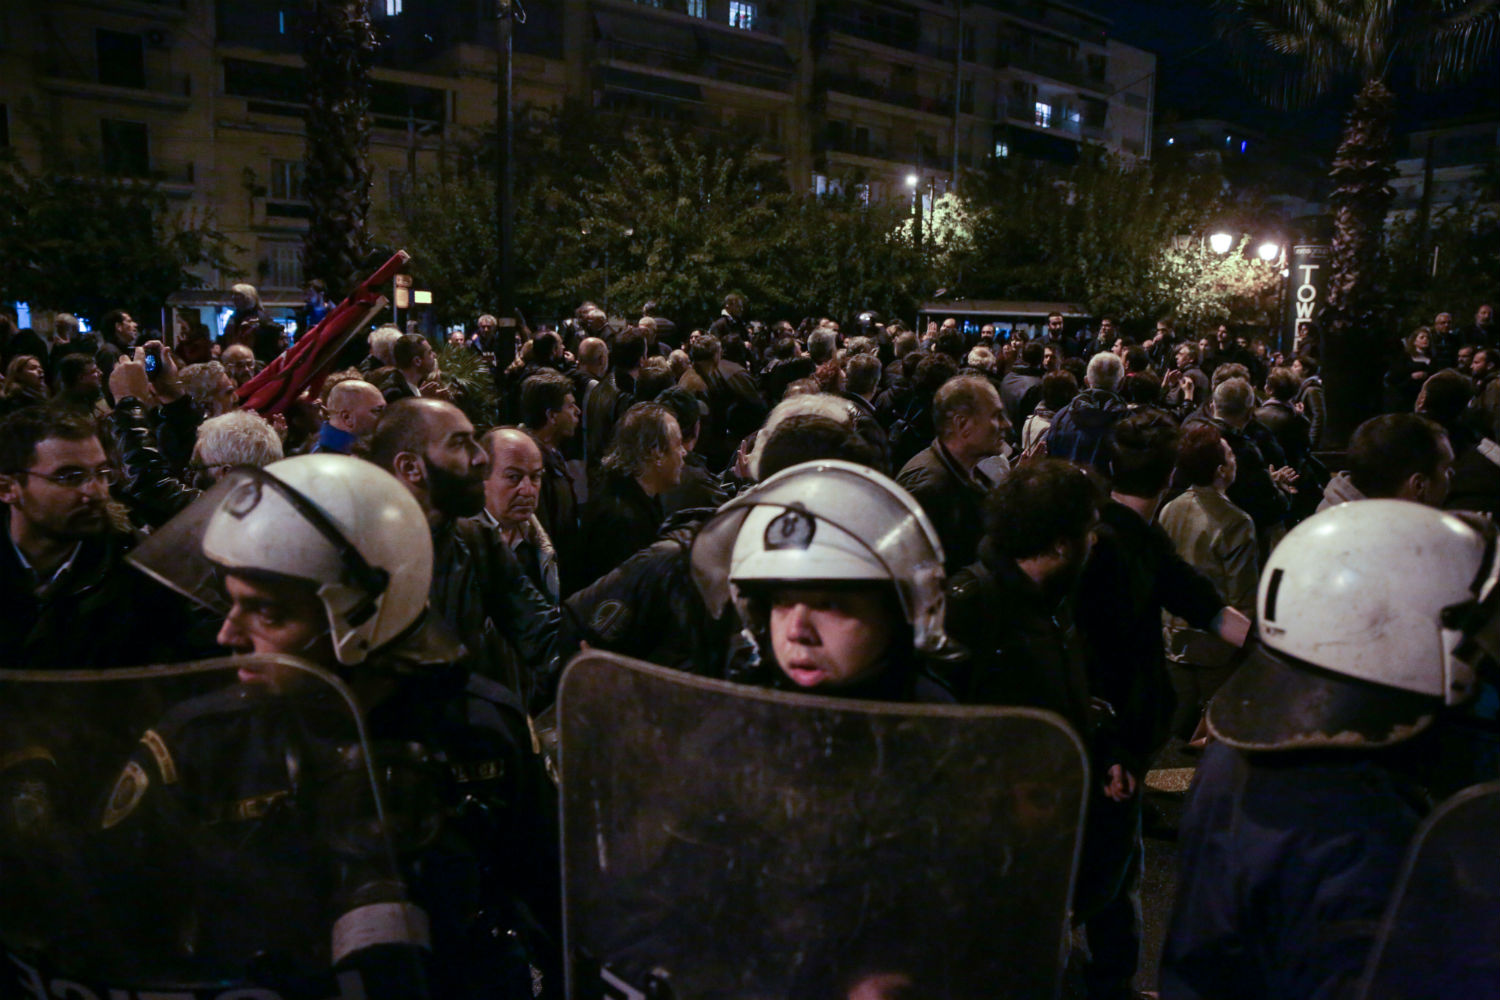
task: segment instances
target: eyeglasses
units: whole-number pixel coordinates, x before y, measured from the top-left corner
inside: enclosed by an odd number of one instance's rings
[[[74,469],[54,474],[46,474],[33,471],[24,471],[19,474],[42,479],[66,489],[80,489],[97,480],[110,487],[119,480],[119,474],[114,468],[106,467],[92,470]]]

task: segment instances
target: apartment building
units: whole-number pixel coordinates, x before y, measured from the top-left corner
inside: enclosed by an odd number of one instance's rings
[[[1413,132],[1407,138],[1406,155],[1396,161],[1397,176],[1392,179],[1391,186],[1396,195],[1389,218],[1410,218],[1422,211],[1425,196],[1429,213],[1437,213],[1459,204],[1470,206],[1483,205],[1493,211],[1499,208],[1494,201],[1494,172],[1500,161],[1500,121],[1491,115],[1478,118],[1446,122]]]
[[[1069,160],[1088,144],[1133,156],[1150,156],[1154,56],[1110,39],[1107,20],[1055,0],[929,2],[896,0],[525,0],[526,21],[514,30],[516,108],[556,108],[568,97],[631,120],[676,122],[711,138],[753,137],[766,155],[782,159],[794,189],[819,191],[856,175],[871,197],[906,196],[911,186],[932,198],[993,156]],[[293,302],[303,287],[299,251],[308,211],[301,189],[304,135],[299,0],[12,0],[0,5],[0,141],[30,163],[58,170],[100,169],[115,176],[150,179],[185,206],[212,212],[219,226],[244,251],[236,262],[270,301]],[[381,43],[372,77],[374,204],[398,212],[411,185],[472,129],[493,128],[496,82],[494,0],[369,0]],[[207,273],[210,288],[226,283]]]

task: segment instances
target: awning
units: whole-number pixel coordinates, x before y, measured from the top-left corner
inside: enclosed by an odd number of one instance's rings
[[[1005,316],[1024,317],[1045,317],[1055,312],[1069,318],[1088,318],[1092,316],[1085,307],[1076,303],[1032,301],[977,300],[951,300],[924,303],[919,310],[920,314]]]
[[[690,28],[655,19],[640,18],[621,14],[600,12],[595,15],[598,28],[601,38],[623,44],[690,57],[697,55],[697,42],[693,32]]]
[[[701,86],[676,79],[635,72],[612,67],[604,67],[602,80],[606,89],[657,98],[698,103],[703,103]]]
[[[793,63],[784,46],[773,42],[763,41],[740,34],[708,29],[697,29],[698,41],[712,57],[751,65],[761,69],[792,70]]]

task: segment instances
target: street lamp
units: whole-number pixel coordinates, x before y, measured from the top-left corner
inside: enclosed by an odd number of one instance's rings
[[[1225,232],[1218,232],[1213,234],[1209,238],[1209,245],[1214,252],[1221,255],[1228,253],[1232,246],[1235,238],[1229,233]]]
[[[912,173],[907,175],[906,180],[906,184],[908,188],[914,191],[918,185],[920,180],[918,174]]]
[[[1258,248],[1257,253],[1261,260],[1268,263],[1276,259],[1279,255],[1281,251],[1279,245],[1273,242],[1268,241],[1261,244]]]

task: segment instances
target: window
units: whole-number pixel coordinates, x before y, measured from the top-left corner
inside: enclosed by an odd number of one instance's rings
[[[820,197],[826,194],[829,189],[829,180],[827,175],[816,172],[813,172],[811,180],[811,188],[814,195]]]
[[[1008,141],[1004,140],[996,140],[994,147],[994,154],[996,158],[1005,158],[1009,156],[1009,148]]]
[[[1050,104],[1038,101],[1034,103],[1034,124],[1040,127],[1048,128],[1052,127],[1053,109]]]
[[[271,160],[270,197],[275,200],[284,201],[303,201],[303,163],[299,160]]]
[[[403,8],[404,0],[383,0],[383,8],[385,16],[390,17],[395,17],[403,14]]]
[[[961,47],[963,60],[971,62],[976,61],[976,33],[973,25],[965,25],[962,30],[962,36]]]
[[[970,79],[964,79],[960,81],[959,94],[959,103],[960,111],[964,113],[974,113],[974,81]]]
[[[1107,62],[1105,56],[1091,53],[1086,56],[1087,75],[1090,79],[1100,83],[1106,79]]]
[[[139,34],[125,33],[100,29],[96,33],[96,50],[98,77],[99,83],[114,86],[141,89],[146,85],[143,37]]]
[[[757,4],[740,0],[730,0],[728,22],[731,27],[746,30],[754,29],[757,16]]]
[[[265,272],[263,283],[264,287],[283,289],[300,289],[304,286],[300,243],[263,243]]]
[[[101,125],[102,169],[109,175],[121,177],[145,177],[149,175],[149,147],[147,127],[144,123],[103,119]]]
[[[405,169],[388,171],[388,196],[391,209],[404,216],[407,212],[413,187],[413,178]]]
[[[689,16],[699,18],[707,18],[707,0],[687,0],[687,7],[686,11]]]

